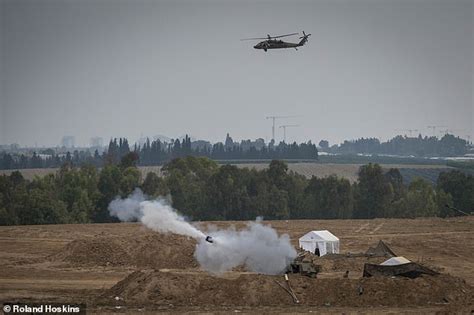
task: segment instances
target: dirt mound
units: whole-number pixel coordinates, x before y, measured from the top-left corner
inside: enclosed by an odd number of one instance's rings
[[[144,268],[152,268],[156,269],[165,268],[173,268],[178,269],[193,268],[198,266],[198,264],[194,257],[196,242],[194,239],[183,236],[170,234],[153,234],[145,236],[140,242],[140,245],[136,248],[134,258],[135,265]]]
[[[134,237],[121,238],[102,236],[98,236],[88,239],[81,239],[72,241],[64,246],[60,251],[48,257],[49,261],[56,261],[65,263],[75,266],[118,266],[161,269],[159,268],[192,268],[197,267],[197,263],[194,258],[195,240],[182,236],[170,234],[147,233]]]
[[[69,263],[75,266],[117,266],[130,265],[132,262],[132,258],[120,242],[111,238],[95,238],[91,239],[81,239],[72,241],[64,246],[65,247],[57,253],[50,256],[49,259],[55,261],[59,261]]]
[[[378,264],[386,260],[386,258],[382,257],[371,257],[357,256],[335,255],[326,255],[315,259],[312,261],[316,264],[321,264],[323,272],[343,272],[347,271],[354,272],[362,274],[363,269],[365,263]]]
[[[384,257],[374,257],[361,255],[339,254],[330,254],[320,257],[311,253],[304,251],[300,251],[299,255],[297,259],[303,261],[307,262],[311,262],[315,265],[321,266],[321,272],[346,272],[344,271],[356,272],[362,274],[363,269],[365,263],[379,264],[387,259]]]
[[[97,304],[106,304],[117,297],[123,304],[128,306],[148,304],[161,305],[178,305],[263,306],[292,305],[294,300],[274,280],[284,283],[283,276],[270,276],[244,273],[240,274],[234,273],[234,277],[215,277],[202,272],[164,272],[148,270],[134,272],[106,292],[100,299]],[[394,306],[425,306],[437,304],[449,304],[453,306],[465,306],[471,304],[474,298],[474,289],[463,280],[448,275],[430,276],[424,276],[414,279],[377,277],[356,279],[314,279],[297,275],[290,275],[291,285],[302,305],[327,306]]]

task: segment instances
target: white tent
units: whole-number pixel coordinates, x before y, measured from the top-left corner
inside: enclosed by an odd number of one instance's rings
[[[330,232],[326,230],[319,231],[311,231],[306,234],[299,239],[299,247],[307,251],[315,253],[317,248],[319,251],[320,257],[329,253],[339,253],[339,239],[334,235]]]

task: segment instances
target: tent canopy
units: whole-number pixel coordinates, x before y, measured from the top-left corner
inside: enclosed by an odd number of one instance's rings
[[[381,265],[385,265],[389,266],[405,264],[410,263],[410,260],[409,260],[402,256],[397,256],[399,257],[393,257],[387,260],[382,263],[381,264]]]
[[[311,231],[306,234],[299,239],[301,241],[330,241],[339,242],[339,238],[338,238],[330,232],[327,230],[321,230],[319,231]]]
[[[380,256],[393,257],[398,256],[381,240],[380,240],[376,247],[369,247],[369,248],[366,253],[366,255],[373,256]]]
[[[396,276],[400,276],[412,278],[415,278],[423,274],[434,275],[440,274],[439,273],[426,267],[416,263],[408,261],[408,263],[396,264],[392,265],[388,265],[380,264],[382,265],[372,264],[366,263],[364,266],[363,277],[380,276],[389,276],[387,277]]]
[[[318,251],[320,256],[330,253],[339,253],[339,239],[334,235],[330,232],[326,230],[322,230],[320,231],[311,231],[306,234],[299,239],[299,244],[300,248],[313,253],[317,253],[316,248]]]

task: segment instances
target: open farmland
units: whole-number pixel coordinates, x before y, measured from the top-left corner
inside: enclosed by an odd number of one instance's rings
[[[335,313],[359,311],[376,314],[382,312],[403,313],[461,312],[468,313],[474,308],[474,217],[445,219],[408,219],[263,221],[273,226],[279,233],[288,233],[295,247],[300,236],[313,229],[328,229],[341,239],[341,253],[361,253],[383,239],[394,252],[411,260],[420,262],[440,272],[439,276],[423,276],[416,279],[394,278],[361,278],[363,263],[371,258],[325,261],[322,272],[316,279],[290,274],[292,286],[301,302],[297,305],[274,281],[284,281],[282,276],[269,276],[254,274],[240,268],[222,275],[210,275],[201,270],[193,255],[195,240],[176,235],[155,233],[136,223],[0,227],[0,301],[87,303],[90,312],[122,311],[209,312],[316,312]],[[215,227],[226,228],[233,224],[240,229],[246,222],[211,222]],[[209,222],[200,222],[199,226],[205,230]],[[343,278],[344,270],[350,270],[349,278]],[[359,287],[365,288],[363,294],[356,293]]]
[[[289,170],[305,176],[310,179],[312,176],[325,177],[332,175],[336,175],[348,179],[351,183],[357,181],[357,176],[359,169],[363,164],[339,164],[325,163],[321,164],[317,163],[290,163],[288,166]],[[453,168],[442,165],[417,165],[395,164],[381,164],[382,168],[387,171],[391,168],[398,168],[407,183],[411,182],[412,179],[416,177],[421,177],[433,183],[436,182],[440,172],[447,171]],[[239,167],[243,167],[254,168],[259,170],[267,167],[267,164],[235,164]]]
[[[345,178],[352,182],[357,181],[357,174],[359,169],[362,164],[343,164],[321,163],[288,163],[289,170],[305,176],[310,179],[312,176],[323,177],[334,175]],[[444,165],[418,165],[396,164],[382,164],[383,169],[387,170],[391,168],[398,168],[407,184],[415,177],[420,177],[425,179],[432,183],[436,182],[439,172],[448,171],[455,168],[448,167]],[[36,176],[42,176],[57,172],[57,169],[22,169],[21,172],[26,179],[32,179]],[[237,163],[236,166],[240,168],[253,168],[260,170],[268,167],[268,163]],[[149,172],[154,172],[161,176],[161,166],[141,166],[139,168],[143,177]],[[13,170],[0,170],[0,174],[10,174]]]

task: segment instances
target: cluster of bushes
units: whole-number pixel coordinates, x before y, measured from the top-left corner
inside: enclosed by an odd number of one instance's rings
[[[263,216],[267,219],[334,219],[392,217],[449,216],[460,214],[445,206],[453,206],[467,212],[474,208],[474,178],[459,171],[446,172],[441,174],[435,187],[420,178],[405,186],[399,171],[394,168],[385,173],[378,164],[363,165],[360,169],[358,181],[351,184],[347,179],[331,176],[324,178],[313,177],[309,179],[290,171],[285,162],[275,160],[264,170],[241,168],[231,165],[219,165],[208,158],[191,156],[174,159],[162,168],[163,177],[151,172],[142,179],[141,173],[135,165],[140,157],[135,153],[129,153],[123,157],[119,164],[108,163],[100,171],[91,165],[75,168],[66,163],[57,173],[29,180],[23,178],[20,172],[0,176],[0,225],[103,222],[115,222],[108,214],[108,204],[117,196],[127,197],[138,186],[150,197],[168,198],[174,207],[192,220],[251,220],[258,216]]]
[[[107,208],[110,201],[118,195],[126,196],[132,192],[134,188],[140,185],[140,172],[136,167],[124,164],[116,165],[109,164],[99,172],[95,167],[88,165],[77,169],[66,163],[56,174],[51,174],[41,177],[35,177],[32,181],[24,179],[21,173],[17,171],[13,172],[8,176],[4,175],[0,176],[0,225],[31,224],[74,223],[105,222],[111,221]]]

